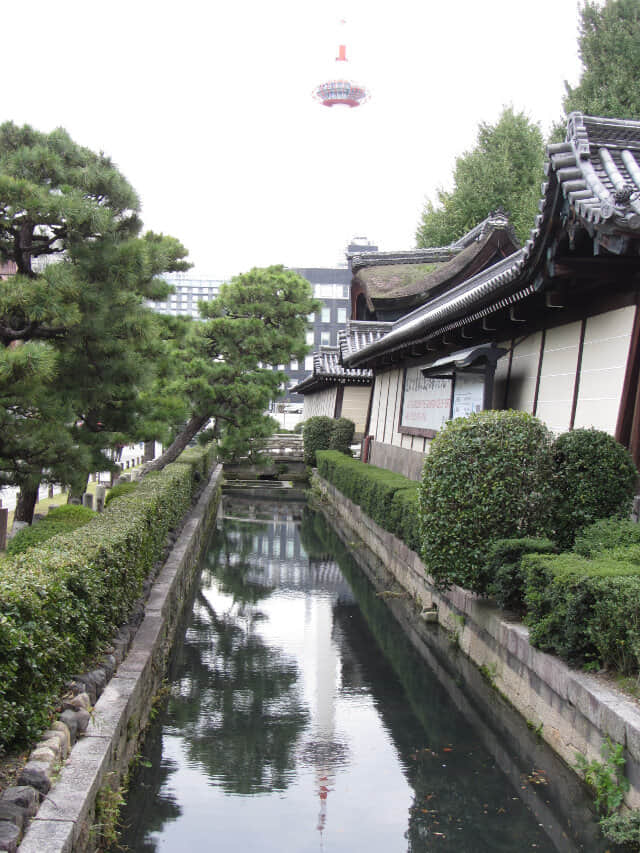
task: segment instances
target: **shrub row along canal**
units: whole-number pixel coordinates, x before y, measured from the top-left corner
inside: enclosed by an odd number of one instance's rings
[[[464,693],[465,665],[447,638],[435,628],[434,669],[419,656],[323,516],[295,503],[236,498],[225,495],[220,523],[206,556],[182,642],[175,649],[168,680],[169,703],[154,722],[130,788],[121,844],[128,851],[240,850],[247,851],[427,851],[601,850],[600,843],[578,783],[486,685],[486,708]],[[523,754],[514,753],[514,725],[519,726]]]

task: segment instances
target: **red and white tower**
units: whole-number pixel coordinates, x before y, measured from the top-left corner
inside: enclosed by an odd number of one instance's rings
[[[346,48],[346,43],[339,43],[338,54],[335,58],[335,62],[328,79],[313,90],[313,97],[325,106],[331,107],[338,105],[343,105],[351,108],[359,106],[367,101],[370,93],[364,86],[353,81],[349,72]],[[341,27],[344,27],[345,21],[341,20]],[[347,41],[342,37],[340,41]]]

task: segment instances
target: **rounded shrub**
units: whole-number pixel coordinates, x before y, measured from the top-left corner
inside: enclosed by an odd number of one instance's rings
[[[454,583],[481,594],[487,594],[491,579],[487,567],[487,553],[492,542],[498,539],[545,535],[548,529],[551,500],[552,436],[543,423],[525,412],[510,411],[485,411],[450,421],[435,438],[426,457],[419,491],[422,555],[429,572],[437,586],[445,588]]]
[[[329,449],[336,450],[346,455],[351,455],[351,447],[355,431],[355,426],[354,422],[346,418],[342,417],[337,419],[333,423],[333,427],[331,432]]]
[[[599,519],[629,516],[637,484],[637,471],[630,453],[609,434],[595,429],[577,429],[560,435],[555,441],[553,447],[554,471],[554,522],[557,540],[564,547],[570,546],[582,529]]]
[[[334,422],[334,419],[327,416],[313,416],[305,421],[303,431],[304,459],[306,465],[312,466],[316,466],[316,451],[329,449]]]

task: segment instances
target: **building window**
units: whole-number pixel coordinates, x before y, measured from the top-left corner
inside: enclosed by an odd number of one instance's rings
[[[309,330],[306,334],[306,341],[307,345],[312,346],[313,346],[314,342],[314,332]]]
[[[346,314],[347,314],[346,308],[342,307],[337,309],[337,322],[340,324],[345,324],[347,318]]]
[[[331,337],[330,332],[326,331],[325,333],[324,330],[321,334],[321,345],[324,346],[330,346],[331,342]]]
[[[305,357],[305,359],[304,366],[306,371],[312,371],[313,369],[313,355],[309,355]]]
[[[299,369],[298,364],[298,360],[296,359],[292,359],[290,364],[290,368],[292,371],[296,371]]]
[[[321,323],[331,323],[331,309],[327,307],[323,307],[321,314]]]

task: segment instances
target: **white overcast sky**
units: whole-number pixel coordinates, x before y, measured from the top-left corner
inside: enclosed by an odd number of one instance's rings
[[[223,279],[256,266],[280,263],[290,266],[332,266],[344,259],[344,248],[353,236],[365,236],[384,250],[411,248],[424,199],[450,183],[455,157],[473,146],[479,121],[495,122],[504,105],[511,104],[547,129],[560,115],[565,80],[575,84],[581,71],[577,53],[578,0],[387,0],[227,0],[167,2],[163,0],[34,0],[8,3],[2,3],[2,63],[5,71],[0,118],[47,131],[62,125],[78,143],[108,153],[142,197],[144,227],[179,237],[188,249],[196,272]],[[312,88],[332,72],[340,29],[345,31],[352,75],[371,89],[370,103],[356,109],[323,107],[311,99]]]

